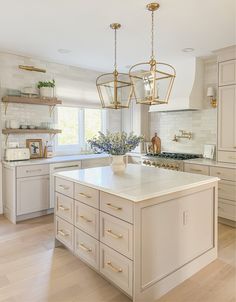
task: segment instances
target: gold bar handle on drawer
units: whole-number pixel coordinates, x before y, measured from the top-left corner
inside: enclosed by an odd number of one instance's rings
[[[191,171],[198,172],[202,172],[202,170],[198,169],[190,168]]]
[[[84,220],[89,223],[93,221],[89,219],[82,215],[80,215],[80,218]]]
[[[236,157],[235,156],[231,156],[228,158],[232,159],[236,159]]]
[[[82,192],[78,193],[78,195],[80,195],[86,198],[91,198],[91,196],[86,194]]]
[[[58,209],[64,211],[68,211],[69,209],[70,208],[66,208],[61,205],[59,205]]]
[[[121,273],[123,270],[121,268],[117,268],[110,262],[112,261],[108,261],[107,264],[108,267],[113,271],[117,273]]]
[[[62,185],[58,185],[58,187],[62,188],[64,190],[68,190],[70,188],[68,186]]]
[[[122,207],[118,207],[111,204],[112,203],[107,203],[106,205],[112,209],[115,210],[122,210]]]
[[[27,173],[40,172],[43,170],[41,169],[36,169],[32,170],[26,170]]]
[[[64,237],[68,236],[70,234],[66,234],[63,230],[58,230],[58,234],[62,235]]]
[[[87,252],[91,252],[92,250],[92,249],[85,246],[84,243],[80,243],[79,246],[80,248]]]
[[[106,229],[106,233],[111,236],[117,239],[119,239],[123,237],[124,236],[120,234],[116,234],[110,229],[108,229],[107,231]]]

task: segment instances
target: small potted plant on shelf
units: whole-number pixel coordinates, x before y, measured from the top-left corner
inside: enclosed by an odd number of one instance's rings
[[[106,135],[101,132],[100,131],[98,135],[88,141],[92,149],[97,152],[103,152],[111,155],[112,158],[111,167],[114,173],[123,172],[125,169],[126,165],[124,161],[124,157],[127,152],[130,152],[136,148],[139,144],[139,143],[143,141],[143,136],[137,136],[132,133],[128,134],[124,132],[110,133],[108,131]]]
[[[55,81],[54,79],[50,81],[39,81],[37,86],[40,92],[40,96],[43,98],[51,98],[55,97],[54,88],[55,90]]]

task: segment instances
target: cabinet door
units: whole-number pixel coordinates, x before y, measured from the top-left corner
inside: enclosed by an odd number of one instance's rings
[[[219,64],[219,86],[229,85],[236,84],[236,60],[231,60],[220,63]]]
[[[39,211],[44,210],[49,208],[49,176],[44,176],[30,177],[17,179],[17,215],[21,215]]]
[[[235,84],[230,86],[220,87],[219,90],[219,95],[218,116],[218,150],[227,151],[236,151],[236,88]]]

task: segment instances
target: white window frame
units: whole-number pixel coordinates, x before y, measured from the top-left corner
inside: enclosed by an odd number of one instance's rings
[[[107,111],[103,109],[95,108],[87,108],[72,106],[57,106],[60,107],[70,107],[77,108],[79,112],[78,117],[78,129],[79,127],[78,135],[78,139],[79,143],[78,144],[66,145],[59,145],[58,142],[58,136],[56,136],[55,141],[55,145],[54,147],[56,156],[57,155],[70,155],[82,153],[86,146],[85,137],[85,109],[97,109],[101,110],[101,132],[105,133],[107,128]],[[55,115],[54,117],[55,123],[58,123],[58,110],[55,110]]]

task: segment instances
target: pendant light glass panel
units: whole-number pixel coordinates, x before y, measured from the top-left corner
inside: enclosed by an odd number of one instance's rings
[[[167,64],[163,63],[158,63],[154,61],[151,65],[150,62],[138,64],[134,66],[130,69],[130,75],[131,81],[134,86],[134,95],[137,103],[151,105],[164,104],[168,103],[169,98],[170,94],[173,84],[175,76],[175,71],[173,67]]]
[[[129,107],[133,92],[132,85],[130,81],[130,78],[128,74],[118,73],[110,73],[108,74],[104,74],[97,78],[97,87],[99,95],[101,100],[102,106],[104,108],[114,109],[129,108]]]

